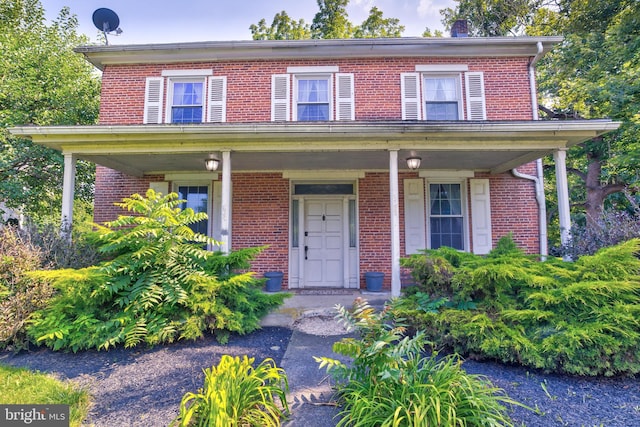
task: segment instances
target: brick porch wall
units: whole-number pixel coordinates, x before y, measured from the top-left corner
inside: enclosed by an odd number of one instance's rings
[[[284,272],[283,287],[288,287],[290,199],[289,194],[289,181],[279,173],[234,173],[232,177],[232,249],[269,245],[254,261],[251,268],[261,277],[264,272],[275,270]],[[387,172],[368,172],[359,182],[358,205],[359,209],[360,287],[365,288],[365,272],[378,271],[385,273],[384,288],[391,289],[391,239],[389,177]],[[476,178],[490,178],[493,245],[506,234],[513,232],[516,243],[528,253],[539,253],[538,208],[535,199],[535,186],[532,181],[516,178],[509,174],[494,175],[476,174]],[[144,195],[151,181],[164,181],[164,176],[133,177],[98,166],[96,183],[106,190],[97,192],[95,202],[95,222],[102,222],[114,219],[124,211],[112,204],[136,192]],[[400,208],[400,256],[405,257],[404,212],[404,179],[418,177],[416,172],[404,172],[399,174]],[[535,175],[535,162],[517,169],[523,173]]]
[[[290,210],[289,193],[289,179],[283,179],[281,173],[265,173],[257,174],[240,173],[232,175],[232,249],[236,249],[269,245],[252,263],[252,269],[260,278],[265,271],[280,271],[284,272],[283,287],[288,288],[289,214]]]
[[[534,181],[514,177],[511,173],[496,175],[476,174],[476,178],[490,178],[490,187],[492,226],[492,238],[494,247],[499,239],[512,231],[514,240],[518,246],[530,254],[540,254],[538,207],[535,196],[536,190]],[[520,173],[536,176],[536,164],[533,162],[517,168]]]
[[[94,222],[101,224],[101,223],[114,220],[121,214],[127,214],[127,212],[119,207],[115,206],[114,203],[119,202],[124,198],[136,193],[144,195],[149,188],[150,182],[159,181],[164,181],[164,175],[159,175],[147,176],[140,178],[132,176],[98,165],[97,164],[96,169],[94,205]]]

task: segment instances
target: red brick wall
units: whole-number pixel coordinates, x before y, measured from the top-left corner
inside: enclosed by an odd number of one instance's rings
[[[540,254],[538,207],[535,196],[535,183],[530,180],[518,178],[509,173],[497,175],[476,174],[476,178],[490,178],[490,187],[492,230],[492,238],[494,247],[498,240],[511,232],[517,245],[528,253],[533,254]],[[536,164],[533,162],[518,168],[518,172],[536,176]]]
[[[289,179],[283,179],[281,173],[245,174],[232,174],[232,249],[236,249],[269,245],[252,263],[252,269],[261,277],[263,272],[272,271],[280,271],[284,272],[283,286],[288,287],[289,214],[290,210],[289,195]]]
[[[269,245],[252,264],[252,269],[260,276],[267,271],[278,270],[285,274],[283,286],[288,287],[288,262],[290,201],[289,192],[289,181],[279,173],[237,173],[232,175],[232,249]],[[387,172],[368,172],[359,182],[358,205],[359,209],[360,281],[361,287],[365,288],[364,275],[370,271],[380,271],[385,273],[384,287],[389,289],[391,284],[391,239],[389,177]],[[530,180],[515,178],[510,174],[492,175],[477,173],[476,178],[489,178],[491,199],[493,243],[510,232],[513,232],[516,243],[528,253],[539,253],[538,207],[535,198],[535,184]],[[144,194],[152,181],[164,181],[164,176],[133,177],[99,166],[96,173],[96,186],[102,190],[95,193],[95,221],[99,223],[114,219],[124,211],[112,204],[134,193]],[[405,256],[404,211],[404,179],[418,177],[416,172],[405,172],[399,174],[400,208],[400,242],[401,256]],[[535,175],[536,169],[534,162],[518,168],[521,173]]]
[[[360,263],[360,280],[361,288],[365,287],[364,280],[366,272],[378,271],[385,273],[383,287],[390,288],[391,280],[391,231],[390,216],[389,177],[388,173],[379,172],[374,173],[366,173],[365,178],[359,180],[359,193],[358,197],[359,213]]]
[[[398,58],[322,60],[249,61],[171,64],[121,65],[109,65],[105,67],[102,78],[102,99],[99,123],[108,125],[143,124],[145,77],[160,77],[163,69],[212,69],[215,76],[227,76],[227,122],[266,122],[271,120],[271,75],[286,73],[287,66],[315,66],[330,65],[339,66],[339,72],[354,73],[356,120],[401,120],[400,72],[415,72],[415,64],[467,64],[470,71],[483,71],[484,75],[487,106],[487,119],[492,120],[530,120],[532,115],[528,74],[528,58]]]
[[[124,198],[136,193],[144,195],[149,188],[149,183],[156,181],[164,181],[164,175],[148,176],[140,178],[132,176],[98,165],[97,164],[95,185],[96,189],[94,199],[94,222],[99,223],[113,220],[122,214],[126,214],[126,211],[114,205],[114,203],[119,202]]]

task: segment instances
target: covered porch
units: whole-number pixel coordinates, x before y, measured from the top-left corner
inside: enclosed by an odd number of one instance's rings
[[[535,183],[540,215],[541,254],[545,256],[546,224],[541,165],[538,161],[535,173],[523,174],[514,169],[552,153],[555,157],[561,232],[564,240],[568,239],[570,227],[565,157],[566,150],[574,145],[617,128],[619,123],[604,120],[582,121],[429,122],[368,122],[224,124],[107,126],[21,127],[10,130],[14,135],[28,137],[35,142],[61,151],[65,159],[62,216],[64,222],[71,223],[74,197],[75,164],[78,159],[87,160],[134,177],[157,175],[198,175],[219,181],[220,191],[218,223],[215,228],[223,251],[228,251],[234,246],[231,234],[232,190],[232,173],[281,173],[298,182],[324,182],[329,177],[343,181],[356,180],[365,172],[388,173],[388,219],[390,226],[389,242],[391,287],[392,296],[400,295],[401,218],[400,195],[402,191],[399,176],[411,170],[406,162],[410,158],[421,158],[418,174],[484,173],[490,176],[510,172],[516,177]],[[205,160],[212,157],[220,161],[218,171],[205,171]],[[349,216],[349,197],[344,196],[343,214]],[[341,225],[346,233],[350,233],[344,220]],[[305,255],[300,249],[296,256],[302,259]],[[350,262],[343,256],[343,263]]]

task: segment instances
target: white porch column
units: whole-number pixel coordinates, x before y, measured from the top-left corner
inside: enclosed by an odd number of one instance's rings
[[[560,227],[561,242],[563,245],[567,244],[570,238],[571,229],[570,210],[568,187],[566,164],[566,150],[562,149],[554,152],[554,157],[556,176],[556,181],[558,204],[559,223]]]
[[[68,239],[71,237],[71,230],[73,218],[74,193],[76,170],[76,156],[72,153],[64,153],[63,191],[62,199],[61,228],[62,233],[67,235]]]
[[[398,150],[390,150],[389,165],[390,193],[390,200],[391,236],[391,297],[399,297],[401,292],[400,265],[400,224],[398,170]]]
[[[231,160],[230,151],[222,151],[222,178],[221,211],[221,228],[220,232],[221,236],[221,251],[224,253],[229,253],[231,244],[230,240],[231,222]]]

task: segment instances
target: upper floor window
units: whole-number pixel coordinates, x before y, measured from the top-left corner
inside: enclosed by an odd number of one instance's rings
[[[298,121],[326,121],[330,120],[331,103],[330,98],[331,88],[329,76],[324,77],[318,76],[316,77],[296,77],[295,81],[296,103],[296,117]]]
[[[416,73],[401,73],[402,120],[465,120],[486,120],[486,113],[483,72],[469,72],[466,65],[448,64],[439,64],[435,65],[416,65]],[[462,84],[464,80],[464,92]]]
[[[338,67],[332,66],[312,66],[308,67],[288,67],[287,74],[272,75],[272,121],[316,121],[355,120],[354,93],[354,75],[349,73],[339,73]]]
[[[203,119],[204,95],[203,97],[204,79],[199,81],[185,80],[170,80],[171,85],[170,89],[171,93],[170,100],[170,123],[201,123]]]
[[[459,120],[462,114],[462,109],[460,91],[460,84],[458,76],[439,76],[425,75],[423,81],[425,105],[425,115],[427,120]]]
[[[144,114],[143,123],[150,124],[170,123],[183,124],[209,122],[226,122],[226,76],[213,76],[213,70],[209,69],[202,70],[164,70],[161,77],[150,77],[146,78]]]

